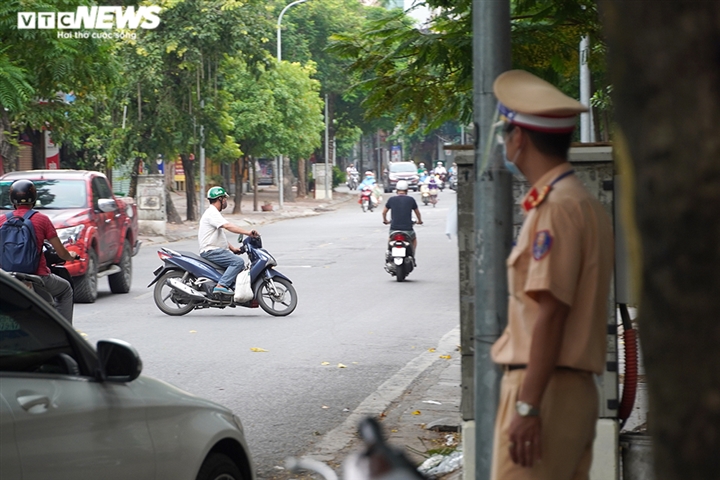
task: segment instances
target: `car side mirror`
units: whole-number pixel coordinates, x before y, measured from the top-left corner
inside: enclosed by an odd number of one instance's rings
[[[97,346],[97,351],[99,359],[99,373],[102,381],[122,383],[131,382],[139,376],[142,370],[142,362],[138,353],[129,343],[119,340],[112,339],[98,341]]]
[[[105,213],[109,213],[114,212],[118,210],[117,202],[113,199],[98,199],[98,209]]]

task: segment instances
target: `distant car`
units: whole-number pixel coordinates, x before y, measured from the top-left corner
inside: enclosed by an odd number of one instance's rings
[[[8,173],[0,177],[0,214],[13,209],[9,196],[9,188],[16,179],[28,179],[35,183],[38,194],[38,201],[35,208],[50,217],[61,241],[73,251],[77,252],[82,260],[69,261],[64,265],[74,282],[74,300],[79,303],[91,303],[96,300],[98,279],[107,275],[112,293],[129,293],[132,280],[132,258],[139,250],[137,206],[132,198],[119,198],[114,196],[105,175],[99,172],[79,170],[34,170]]]
[[[254,469],[240,420],[229,410],[212,402],[194,396],[164,382],[140,375],[142,366],[138,353],[128,344],[119,340],[98,341],[97,351],[77,333],[54,309],[28,288],[5,272],[0,271],[0,476],[3,480],[100,478],[105,479],[254,480]]]
[[[385,193],[391,193],[395,188],[398,181],[403,180],[407,181],[410,189],[417,191],[418,187],[419,176],[417,172],[417,168],[414,162],[391,162],[388,167],[383,180]]]

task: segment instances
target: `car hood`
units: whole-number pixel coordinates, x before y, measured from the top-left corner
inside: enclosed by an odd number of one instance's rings
[[[89,213],[90,209],[86,208],[80,208],[78,209],[64,209],[60,210],[46,209],[38,209],[38,211],[48,216],[56,228],[60,228],[77,225],[84,222],[85,218]]]
[[[201,408],[217,411],[229,415],[234,414],[231,410],[221,405],[206,399],[197,396],[183,390],[169,383],[147,376],[142,375],[129,384],[148,405],[174,407]]]

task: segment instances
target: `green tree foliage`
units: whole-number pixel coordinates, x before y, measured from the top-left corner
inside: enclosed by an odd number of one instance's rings
[[[191,162],[191,154],[198,158],[200,144],[204,145],[209,155],[228,161],[240,155],[240,150],[230,134],[234,128],[234,121],[228,110],[229,95],[222,91],[222,63],[226,57],[240,55],[253,65],[261,63],[267,58],[262,43],[271,30],[270,20],[265,13],[263,0],[165,0],[159,28],[139,32],[137,40],[129,40],[122,51],[126,73],[123,89],[116,94],[119,103],[126,105],[131,123],[126,130],[115,130],[114,155],[118,158],[134,158],[136,166],[140,158],[153,158],[160,152],[167,158],[181,157],[185,171],[188,195],[187,219],[195,219],[197,210],[195,198],[194,172],[198,162]]]
[[[323,127],[322,110],[323,104],[318,95],[320,83],[310,77],[314,72],[312,65],[304,67],[297,63],[284,62],[273,68],[259,67],[259,72],[252,72],[242,60],[235,58],[227,61],[223,68],[226,72],[224,87],[233,99],[229,105],[229,112],[234,121],[233,136],[245,154],[260,157],[269,157],[285,154],[295,158],[307,156],[320,145],[320,138]]]
[[[58,38],[57,30],[47,29],[17,29],[17,12],[22,11],[54,11],[61,7],[64,11],[73,10],[87,2],[80,0],[64,0],[60,6],[55,2],[40,0],[6,0],[0,3],[0,44],[4,60],[0,59],[0,92],[2,105],[10,109],[8,121],[18,130],[25,130],[33,142],[35,167],[44,167],[40,146],[40,130],[49,127],[55,143],[61,143],[71,136],[81,136],[80,127],[72,122],[74,111],[92,107],[95,98],[104,95],[119,75],[119,64],[113,54],[115,46],[112,41],[90,38],[84,39]],[[58,93],[73,93],[76,99],[71,105]]]
[[[333,36],[332,51],[352,61],[351,69],[359,78],[356,87],[366,95],[363,105],[372,117],[392,112],[398,122],[407,122],[414,128],[434,129],[451,119],[469,123],[472,118],[472,37],[471,0],[426,0],[425,5],[439,12],[427,26],[418,27],[402,12],[393,11],[381,14],[370,20],[363,30],[354,34]],[[598,20],[595,2],[591,0],[512,0],[512,19],[513,65],[533,72],[559,85],[570,94],[577,95],[578,45],[582,35],[590,35],[592,43],[598,43]],[[592,64],[602,82],[602,57]]]

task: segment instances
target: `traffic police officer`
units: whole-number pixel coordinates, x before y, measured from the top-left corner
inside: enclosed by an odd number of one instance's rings
[[[506,164],[511,171],[524,175],[532,187],[522,202],[525,218],[516,243],[507,261],[509,289],[508,326],[492,348],[492,359],[504,368],[495,432],[492,477],[496,480],[536,479],[551,480],[588,479],[598,411],[598,394],[593,375],[602,373],[604,369],[608,296],[613,262],[613,236],[610,218],[602,205],[583,186],[566,159],[578,114],[588,109],[548,83],[525,71],[515,70],[502,73],[493,85],[503,119],[501,124]]]

